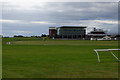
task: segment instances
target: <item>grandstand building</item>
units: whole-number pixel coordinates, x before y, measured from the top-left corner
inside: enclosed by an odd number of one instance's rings
[[[51,37],[64,38],[73,39],[84,38],[86,34],[86,29],[85,28],[87,27],[83,26],[63,26],[59,27],[49,27],[49,36]]]
[[[94,28],[93,31],[92,31],[86,35],[90,38],[92,39],[90,40],[97,40],[101,39],[107,35],[106,33],[107,32],[102,29],[98,29]]]

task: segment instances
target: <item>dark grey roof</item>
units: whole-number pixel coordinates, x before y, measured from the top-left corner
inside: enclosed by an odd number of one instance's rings
[[[59,28],[86,28],[86,26],[62,26]]]

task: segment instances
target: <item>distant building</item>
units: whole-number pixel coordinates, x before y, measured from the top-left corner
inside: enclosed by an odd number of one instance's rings
[[[105,36],[101,39],[104,40],[112,40],[112,38],[108,36]]]
[[[86,34],[86,30],[84,29],[87,27],[79,26],[61,26],[63,27],[58,27],[57,30],[57,35],[62,38],[84,38]]]
[[[108,36],[111,37],[111,40],[120,40],[120,35],[118,34],[116,35],[112,35]]]
[[[56,27],[49,27],[49,37],[56,37],[57,35],[57,31]]]
[[[83,26],[62,26],[60,27],[56,27],[58,28],[53,27],[49,27],[49,33],[50,37],[53,36],[60,38],[66,38],[69,39],[67,38],[73,39],[84,38],[86,34],[86,29],[85,28],[87,27]]]
[[[116,35],[114,38],[114,40],[120,40],[120,35]]]
[[[98,40],[106,36],[107,34],[105,33],[107,32],[101,29],[98,29],[94,28],[92,32],[91,30],[90,34],[89,32],[87,36],[90,38],[92,39],[90,40]]]

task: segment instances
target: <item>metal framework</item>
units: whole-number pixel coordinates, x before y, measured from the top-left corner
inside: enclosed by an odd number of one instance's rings
[[[120,61],[119,58],[111,51],[120,51],[120,49],[94,49],[95,53],[96,52],[98,60],[99,63],[100,61],[100,57],[98,52],[101,51],[107,51],[111,53],[113,57],[119,61]]]

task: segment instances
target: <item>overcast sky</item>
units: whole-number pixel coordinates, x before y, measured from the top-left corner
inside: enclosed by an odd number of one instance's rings
[[[3,33],[2,34],[6,36],[21,35],[29,36],[34,35],[48,34],[48,28],[50,27],[59,26],[63,26],[65,25],[70,26],[74,25],[75,26],[87,26],[87,33],[91,31],[93,28],[94,27],[102,29],[107,30],[109,34],[117,34],[118,32],[118,3],[116,2],[40,2],[37,0],[27,0],[25,1],[7,0],[3,2],[2,3],[2,20],[0,16],[0,23],[2,23],[2,28]]]

